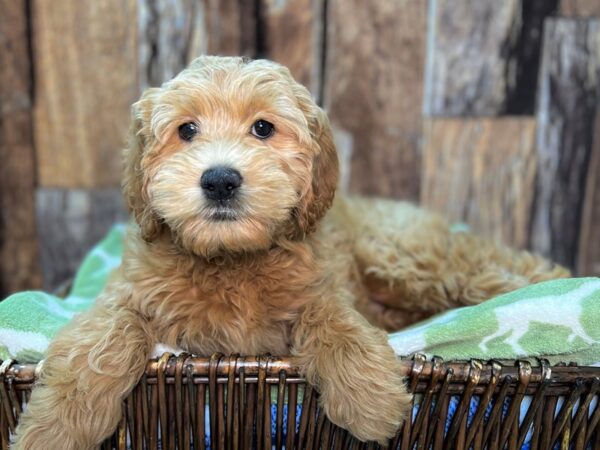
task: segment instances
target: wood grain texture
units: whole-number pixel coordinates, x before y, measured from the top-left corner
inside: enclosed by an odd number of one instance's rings
[[[466,223],[476,232],[500,242],[522,248],[527,247],[536,170],[535,121],[532,117],[507,117],[470,119],[449,118],[428,119],[424,126],[424,148],[422,180],[422,202],[424,206],[444,214],[452,221]]]
[[[261,0],[261,23],[264,29],[262,38],[264,47],[265,56],[287,66],[296,80],[305,85],[313,94],[316,99],[320,95],[321,75],[321,64],[323,45],[323,20],[325,0]]]
[[[46,188],[38,190],[36,197],[37,203],[37,218],[41,244],[41,260],[44,276],[44,289],[53,290],[66,281],[71,279],[86,253],[102,238],[114,223],[127,220],[128,215],[123,204],[120,188],[109,188],[89,190],[81,189],[55,189]]]
[[[534,249],[574,269],[578,245],[585,186],[590,160],[600,87],[600,20],[551,19],[546,22],[539,91],[537,147],[539,166],[532,226],[532,245]]]
[[[520,15],[520,0],[507,0],[503,1],[487,0],[476,1],[466,0],[432,0],[429,13],[429,25],[428,60],[425,101],[425,113],[430,116],[451,115],[495,115],[504,109],[508,81],[506,77],[508,62],[501,49],[511,47],[518,34],[515,28],[515,19]]]
[[[202,54],[243,55],[253,57],[256,53],[256,16],[254,3],[242,0],[137,0],[138,38],[138,62],[140,91],[150,86],[156,86],[172,78],[193,59]]]
[[[139,87],[141,91],[150,86],[157,86],[173,77],[198,53],[206,51],[206,38],[202,36],[204,24],[202,19],[204,6],[202,2],[191,0],[137,0],[138,46]]]
[[[572,17],[600,17],[600,1],[596,0],[561,0],[560,11],[561,15]]]
[[[501,49],[508,62],[506,76],[507,82],[506,101],[502,113],[509,115],[534,115],[535,111],[537,86],[541,56],[543,29],[546,18],[554,16],[557,12],[559,0],[520,0],[520,15],[516,19],[516,23],[513,27],[518,34],[512,47]]]
[[[205,7],[207,46],[206,52],[210,54],[256,56],[257,28],[257,15],[256,0],[203,0]]]
[[[137,97],[135,53],[136,27],[135,0],[108,0],[89,2],[73,1],[32,0],[36,103],[34,111],[35,137],[40,185],[46,187],[88,187],[111,186],[119,184],[121,159],[120,154],[129,120],[130,105]]]
[[[596,276],[600,277],[600,114],[597,114],[594,135],[594,141],[587,177],[581,223],[581,233],[579,239],[579,245],[577,267],[577,274],[583,276]]]
[[[323,103],[334,126],[351,137],[352,146],[351,155],[350,191],[364,194],[401,197],[414,200],[418,198],[419,188],[420,154],[422,94],[425,51],[427,2],[420,0],[379,0],[367,2],[356,0],[349,1],[329,0],[327,16],[327,41]]]
[[[431,0],[428,23],[429,31],[427,69],[424,108],[428,116],[494,116],[504,114],[533,114],[541,41],[543,20],[556,12],[558,0],[478,0]]]
[[[34,200],[35,184],[35,158],[33,144],[30,56],[28,50],[28,36],[26,12],[26,2],[22,0],[0,0],[0,82],[0,262],[0,299],[12,292],[40,287],[41,275],[38,257],[38,243],[35,222]]]

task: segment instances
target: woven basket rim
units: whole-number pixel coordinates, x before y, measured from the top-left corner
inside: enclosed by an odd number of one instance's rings
[[[518,384],[524,380],[532,387],[541,384],[556,386],[573,383],[580,379],[600,379],[600,367],[592,366],[580,366],[573,363],[551,365],[546,359],[537,359],[533,362],[525,360],[494,360],[484,361],[473,359],[469,361],[445,361],[437,356],[429,359],[424,355],[418,354],[408,358],[401,358],[400,364],[403,375],[417,381],[417,385],[427,385],[434,381],[450,377],[452,383],[484,385],[489,383],[507,380]],[[241,373],[251,381],[260,375],[266,377],[268,382],[277,383],[282,372],[289,383],[304,383],[301,370],[290,356],[280,357],[267,355],[249,356],[214,354],[210,357],[191,355],[187,353],[176,355],[165,353],[159,358],[150,359],[147,364],[144,377],[151,383],[157,376],[173,377],[190,375],[196,378],[206,377],[212,374],[218,378],[239,377]],[[7,360],[0,363],[0,377],[18,386],[35,383],[44,361],[37,364],[21,364],[13,360]],[[424,387],[414,386],[413,392],[423,391]]]

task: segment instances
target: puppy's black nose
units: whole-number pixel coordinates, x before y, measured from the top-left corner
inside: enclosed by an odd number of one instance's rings
[[[242,183],[242,178],[239,172],[235,169],[224,167],[217,167],[206,170],[201,177],[200,184],[206,197],[211,200],[225,200],[233,198]]]

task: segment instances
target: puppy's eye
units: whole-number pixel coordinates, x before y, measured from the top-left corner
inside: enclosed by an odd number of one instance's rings
[[[252,127],[251,132],[254,136],[260,139],[266,139],[270,137],[274,132],[274,125],[268,121],[260,119],[255,122]]]
[[[183,124],[179,126],[178,131],[179,136],[182,140],[187,141],[191,141],[195,135],[199,133],[199,128],[196,124],[192,122],[188,122]]]

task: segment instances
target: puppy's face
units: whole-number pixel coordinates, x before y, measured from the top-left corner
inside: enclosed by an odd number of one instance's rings
[[[297,239],[312,231],[331,203],[337,180],[337,159],[326,116],[312,101],[308,92],[292,79],[287,69],[268,61],[245,61],[240,58],[201,57],[175,78],[160,88],[148,90],[134,106],[131,142],[126,152],[124,188],[128,203],[146,240],[151,240],[168,231],[179,244],[196,254],[207,257],[227,252],[253,251],[268,248],[281,239]]]

